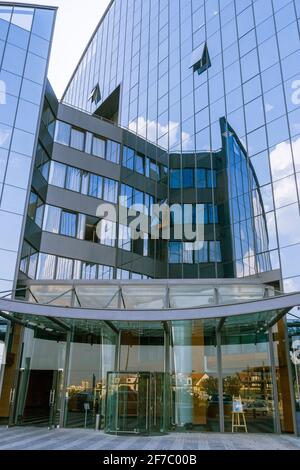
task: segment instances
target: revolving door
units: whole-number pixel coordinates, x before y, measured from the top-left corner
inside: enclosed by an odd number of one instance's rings
[[[105,430],[107,433],[122,434],[156,434],[167,432],[168,424],[168,393],[169,387],[167,381],[167,374],[156,372],[109,372],[107,381],[106,416]]]

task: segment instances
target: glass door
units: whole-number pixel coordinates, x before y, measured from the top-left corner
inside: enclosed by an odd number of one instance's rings
[[[105,432],[110,433],[141,434],[160,433],[165,431],[165,374],[161,373],[139,372],[134,373],[124,372],[109,372],[107,381],[106,418]]]
[[[65,365],[66,343],[66,334],[61,332],[57,334],[50,332],[43,332],[26,328],[24,333],[23,348],[20,364],[15,383],[16,387],[13,389],[9,398],[10,402],[10,410],[9,425],[22,425],[43,426],[51,428],[59,425],[60,413],[60,409],[62,402],[64,369]]]
[[[110,372],[108,376],[106,419],[106,432],[111,433],[126,433],[143,434],[149,432],[150,386],[150,373],[116,373]]]
[[[49,395],[49,406],[50,410],[49,417],[49,427],[57,427],[60,422],[60,418],[62,402],[63,390],[63,381],[64,375],[63,370],[57,370],[59,371],[54,371],[53,376],[52,388]]]
[[[170,385],[169,375],[164,373],[151,373],[150,376],[150,421],[150,430],[152,434],[161,433],[165,433],[168,429],[168,425],[170,418],[169,407],[170,401],[169,399],[171,394]]]

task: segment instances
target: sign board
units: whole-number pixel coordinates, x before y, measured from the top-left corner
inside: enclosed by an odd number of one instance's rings
[[[300,365],[300,339],[297,339],[293,341],[292,346],[293,351],[290,352],[290,356],[292,361],[294,365]]]
[[[90,404],[88,403],[84,403],[84,407],[85,411],[89,411],[90,409]]]
[[[243,407],[242,401],[240,397],[233,397],[233,413],[242,413],[244,412]]]

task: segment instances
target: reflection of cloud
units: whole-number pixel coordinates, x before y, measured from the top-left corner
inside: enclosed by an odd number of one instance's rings
[[[293,165],[291,145],[287,142],[282,142],[273,149],[270,154],[270,161],[273,179],[274,180],[282,178],[289,175],[293,172]]]
[[[2,80],[0,80],[0,105],[5,105],[6,103],[6,85],[4,81]]]
[[[3,129],[2,130],[0,126],[0,146],[4,146],[4,145],[6,142],[10,137],[10,130]]]
[[[280,245],[284,247],[289,245],[293,245],[300,242],[300,222],[298,204],[292,204],[277,210],[277,224],[278,228]]]
[[[266,112],[269,112],[273,110],[274,108],[274,106],[268,103],[267,102],[265,106]]]
[[[286,205],[296,202],[297,198],[297,194],[296,189],[295,180],[294,176],[290,176],[292,177],[285,178],[281,180],[274,183],[274,194],[275,204],[277,208]]]
[[[256,271],[255,258],[255,254],[252,248],[249,249],[249,250],[245,252],[242,260],[236,261],[236,274],[238,278],[250,275],[254,275],[258,273]]]
[[[295,277],[297,278],[292,278],[286,279],[283,281],[284,287],[284,292],[288,293],[291,292],[296,292],[300,290],[300,277]],[[296,310],[293,309],[289,312],[294,313],[300,317],[300,314],[297,308],[294,309]]]
[[[300,167],[300,137],[298,137],[292,142],[293,152],[294,159],[296,167],[299,167],[296,169],[299,169]]]
[[[156,143],[158,137],[159,146],[167,149],[172,147],[177,144],[180,146],[180,139],[182,142],[182,146],[183,150],[187,150],[190,148],[190,144],[191,136],[186,132],[182,132],[180,137],[180,125],[178,122],[170,121],[165,125],[155,121],[146,120],[142,115],[136,119],[138,120],[132,121],[129,125],[129,129],[134,132],[136,132],[143,137],[147,136],[147,140]]]
[[[292,176],[294,171],[291,145],[287,142],[282,142],[273,149],[270,154],[270,160],[272,176],[272,180],[274,181],[274,195],[276,206],[279,207],[296,201],[296,190],[294,177]],[[299,142],[299,151],[300,149],[300,140]]]

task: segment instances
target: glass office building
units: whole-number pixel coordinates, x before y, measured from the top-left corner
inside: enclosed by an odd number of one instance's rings
[[[42,106],[50,46],[55,13],[55,9],[26,8],[1,5],[0,14],[0,138],[1,145],[0,158],[0,224],[1,228],[0,251],[0,287],[1,291],[12,289],[17,270],[17,257],[19,248],[22,243],[22,232],[27,210],[27,190],[30,185],[33,164],[40,111]]]
[[[109,433],[143,434],[194,431],[299,432],[299,291],[300,215],[299,211],[300,117],[300,9],[296,0],[115,0],[110,3],[77,66],[61,101],[57,100],[46,75],[55,9],[39,7],[0,4],[0,29],[3,58],[0,63],[1,191],[0,279],[1,283],[0,308],[1,382],[0,419],[12,425],[33,425],[100,428]],[[202,242],[192,242],[184,228],[194,228],[200,221]],[[131,237],[132,220],[139,213],[139,238]]]

